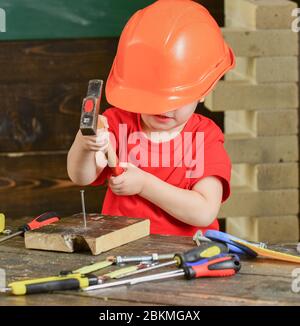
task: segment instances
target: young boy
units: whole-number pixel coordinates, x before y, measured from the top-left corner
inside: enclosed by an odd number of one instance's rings
[[[190,0],[160,0],[134,14],[125,27],[120,38],[118,49],[106,86],[106,95],[108,102],[114,106],[106,111],[100,118],[107,128],[98,130],[97,136],[83,136],[79,130],[68,156],[68,173],[73,182],[82,185],[102,185],[108,178],[109,186],[104,200],[102,214],[147,218],[151,220],[151,233],[182,235],[193,235],[197,229],[218,229],[217,215],[221,205],[230,195],[231,162],[223,146],[224,137],[219,127],[210,119],[194,112],[198,103],[203,102],[206,95],[210,92],[221,77],[234,66],[234,54],[224,41],[218,25],[204,7]],[[108,145],[108,130],[125,172],[118,176],[112,176],[105,155]]]

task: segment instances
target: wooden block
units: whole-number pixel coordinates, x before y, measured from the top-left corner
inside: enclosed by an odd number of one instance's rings
[[[273,56],[298,56],[298,33],[293,32],[291,29],[277,30],[251,30],[243,28],[233,28],[229,27],[222,29],[223,33],[225,39],[232,48],[236,56],[241,57],[250,57]]]
[[[280,83],[258,84],[252,83],[245,81],[220,81],[212,92],[211,91],[205,99],[205,106],[210,110],[219,112],[233,110],[237,111],[242,110],[262,110],[297,109],[299,104],[298,101],[298,85],[295,83]]]
[[[249,57],[250,58],[242,57],[236,57],[236,65],[234,69],[228,72],[225,76],[225,80],[247,80],[252,82],[261,83],[288,82],[296,82],[299,80],[298,71],[298,57],[294,56],[288,57],[255,57],[257,58]]]
[[[290,162],[297,162],[299,157],[298,148],[298,139],[297,135],[291,136],[265,137],[257,137],[249,138],[249,135],[225,135],[225,147],[231,159],[232,163],[267,163]]]
[[[232,169],[232,177],[231,184],[233,187],[238,186],[250,187],[254,190],[298,189],[299,185],[299,169],[298,162],[293,163],[264,164],[251,165],[249,164],[233,164]]]
[[[298,189],[286,189],[263,191],[255,191],[248,187],[233,187],[231,195],[227,201],[222,206],[219,214],[219,218],[249,216],[274,216],[297,215],[299,212],[299,193]]]
[[[266,242],[270,244],[281,243],[295,243],[299,241],[299,221],[297,216],[275,216],[271,217],[246,217],[226,218],[226,232],[239,237],[246,240],[253,241],[259,241]]]
[[[96,214],[89,214],[87,217],[87,229],[83,228],[82,213],[77,215],[65,218],[55,225],[50,225],[43,228],[25,233],[25,244],[26,248],[31,249],[47,250],[65,252],[72,252],[80,250],[89,249],[94,256],[104,252],[149,235],[150,231],[150,220],[116,216],[107,216]]]
[[[256,111],[226,111],[224,118],[224,129],[226,134],[230,134],[247,133],[252,136],[273,136],[294,135],[298,134],[299,129],[298,122],[298,110],[290,109],[292,110]]]
[[[298,6],[295,2],[284,0],[225,0],[225,25],[229,27],[247,27],[261,29],[289,29],[292,23],[293,19],[291,14],[293,9]]]

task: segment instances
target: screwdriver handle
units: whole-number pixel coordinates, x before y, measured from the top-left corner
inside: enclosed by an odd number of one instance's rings
[[[227,255],[227,256],[215,258],[216,259],[210,259],[205,263],[201,262],[197,265],[190,266],[186,265],[182,266],[185,273],[186,279],[190,279],[202,277],[220,277],[231,276],[235,274],[239,271],[241,267],[239,258],[235,255]]]
[[[208,242],[202,244],[198,247],[192,249],[182,254],[176,254],[174,257],[177,263],[177,266],[181,267],[185,264],[189,263],[198,262],[200,258],[201,259],[217,256],[224,253],[227,254],[228,252],[228,247],[224,244],[216,242]]]
[[[42,293],[46,293],[54,291],[70,290],[74,290],[98,284],[98,278],[93,275],[71,274],[65,276],[58,276],[36,279],[21,281],[13,282],[8,285],[12,294],[17,295],[33,294]]]
[[[24,232],[31,230],[37,229],[50,224],[53,223],[58,222],[60,218],[58,214],[56,212],[50,211],[51,212],[46,212],[40,215],[34,219],[30,222],[24,225],[19,229]]]

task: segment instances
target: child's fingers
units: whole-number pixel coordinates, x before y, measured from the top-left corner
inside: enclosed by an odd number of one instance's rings
[[[113,192],[117,194],[119,194],[123,192],[123,184],[115,185],[111,183],[111,179],[109,182],[109,186],[112,191]]]
[[[116,177],[110,177],[110,181],[112,185],[116,186],[122,184],[124,182],[125,178],[123,174],[123,173],[121,174]]]
[[[105,128],[109,128],[109,126],[108,121],[106,117],[102,115],[99,115],[98,118],[98,122],[97,127],[98,129]]]
[[[104,144],[100,143],[102,144],[92,143],[87,143],[85,147],[87,148],[85,149],[92,150],[103,151],[108,149],[109,144],[108,143]]]
[[[109,134],[107,133],[102,133],[96,136],[98,137],[95,138],[95,142],[98,143],[108,143],[109,139]]]
[[[124,181],[125,179],[124,174],[122,174],[118,176],[112,176],[110,179],[111,184],[115,186],[117,185],[121,185]]]
[[[119,162],[119,166],[125,169],[132,168],[137,168],[136,166],[129,162]]]
[[[89,140],[85,143],[89,146],[103,146],[108,144],[108,143],[105,139],[103,140],[98,141],[94,140]]]
[[[111,187],[112,192],[117,195],[122,195],[123,192],[119,190],[114,189]]]
[[[89,146],[89,149],[93,151],[97,151],[95,152],[101,151],[105,153],[106,153],[106,152],[108,149],[108,144],[106,144],[102,146],[98,145],[95,145]]]
[[[118,187],[114,186],[116,187],[110,186],[110,189],[116,194],[121,194],[123,192],[123,188],[119,186]]]

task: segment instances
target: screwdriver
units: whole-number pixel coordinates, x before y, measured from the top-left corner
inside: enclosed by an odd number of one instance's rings
[[[58,276],[41,278],[22,281],[18,281],[10,283],[7,288],[1,289],[0,292],[9,293],[16,295],[34,294],[41,293],[45,293],[54,291],[65,290],[70,290],[82,288],[98,284],[98,277],[91,274],[88,275],[76,274],[71,273],[67,275],[60,275]]]
[[[46,277],[42,278],[33,279],[11,282],[6,288],[2,289],[0,287],[0,292],[13,294],[14,295],[21,295],[47,293],[55,291],[72,290],[76,290],[90,286],[94,285],[101,284],[109,280],[119,277],[121,277],[129,271],[145,268],[150,264],[143,263],[135,266],[131,266],[119,269],[120,270],[113,271],[100,276],[96,276],[92,274],[88,274],[86,275],[79,272],[73,271],[75,272],[62,271],[59,276]]]
[[[120,281],[116,281],[103,284],[90,286],[81,290],[85,291],[91,291],[118,286],[125,285],[132,285],[144,282],[182,276],[185,276],[186,279],[191,279],[203,277],[220,277],[231,276],[238,272],[241,266],[240,261],[237,255],[225,254],[221,257],[214,257],[205,259],[201,259],[193,263],[188,264],[184,263],[181,269],[178,270],[160,273],[147,276],[144,276],[131,279],[127,279]]]
[[[52,223],[58,222],[60,218],[56,212],[50,211],[51,212],[46,212],[40,215],[28,223],[19,228],[19,231],[12,234],[1,239],[0,238],[0,243],[1,243],[10,239],[16,236],[24,234],[27,231],[38,229],[44,226],[48,225]]]
[[[217,257],[228,254],[228,248],[226,245],[219,243],[211,242],[203,244],[199,247],[194,248],[182,254],[173,254],[173,260],[155,265],[151,265],[148,267],[131,271],[127,273],[122,273],[120,276],[116,275],[115,278],[122,278],[145,272],[156,269],[168,266],[175,265],[178,267],[185,265],[193,264],[195,261],[199,263],[199,260],[203,260],[205,262],[204,258]]]
[[[201,259],[212,257],[228,253],[229,251],[228,247],[224,244],[212,241],[208,243],[203,243],[198,247],[192,249],[182,254],[173,254],[173,260],[162,263],[140,270],[135,271],[128,273],[123,276],[130,276],[141,273],[156,269],[173,265],[181,266],[185,263],[186,264],[192,263]]]
[[[228,249],[225,245],[218,243],[211,242],[210,244],[205,244],[188,251],[182,254],[171,255],[174,256],[174,260],[154,266],[152,261],[139,263],[139,265],[126,267],[97,277],[89,273],[91,273],[108,266],[112,265],[114,261],[103,261],[71,271],[62,271],[60,276],[49,277],[15,282],[9,284],[2,292],[8,292],[15,295],[22,295],[36,293],[44,293],[53,291],[68,290],[76,290],[95,285],[100,285],[114,278],[123,278],[138,272],[142,272],[156,268],[172,265],[182,266],[184,264],[192,264],[200,259],[205,263],[205,257],[209,257],[227,253]],[[137,257],[135,256],[126,256],[129,257]]]
[[[152,253],[152,254],[140,256],[111,256],[107,257],[108,262],[109,261],[111,261],[115,264],[119,264],[135,262],[146,262],[164,260],[168,260],[173,258],[175,254],[174,253],[168,254],[164,254]]]

